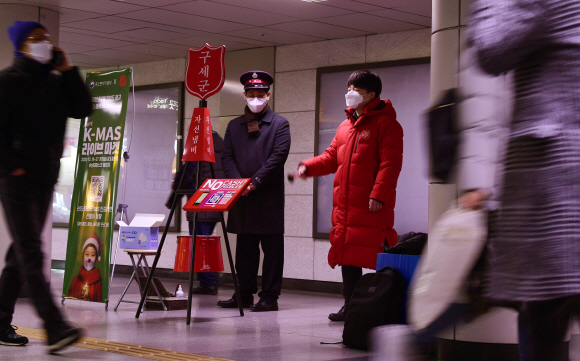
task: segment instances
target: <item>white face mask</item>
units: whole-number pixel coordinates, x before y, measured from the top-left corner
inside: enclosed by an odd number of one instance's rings
[[[35,43],[28,44],[29,53],[28,51],[27,55],[28,55],[39,63],[46,64],[51,60],[52,56],[53,44],[49,41],[46,40]]]
[[[346,102],[346,106],[351,108],[355,108],[361,103],[364,101],[364,97],[357,92],[353,90],[350,90],[345,96]]]
[[[247,104],[251,112],[255,113],[259,113],[260,112],[264,109],[267,104],[269,97],[264,98],[260,98],[254,97],[256,98],[246,98]]]

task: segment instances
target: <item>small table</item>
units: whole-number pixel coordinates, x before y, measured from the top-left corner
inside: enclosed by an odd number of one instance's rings
[[[158,250],[127,249],[123,250],[130,256],[133,267],[133,272],[129,282],[125,288],[114,309],[116,311],[118,307],[121,302],[130,303],[134,303],[139,304],[139,302],[131,301],[127,301],[123,300],[126,293],[133,280],[137,281],[141,295],[143,297],[143,291],[142,286],[139,279],[139,268],[145,277],[149,277],[150,272],[148,262],[147,264],[146,256],[153,256],[157,255]],[[151,284],[154,288],[155,291],[164,310],[167,311],[167,308],[161,296],[157,287],[153,281]],[[135,262],[134,256],[137,256],[137,262]]]

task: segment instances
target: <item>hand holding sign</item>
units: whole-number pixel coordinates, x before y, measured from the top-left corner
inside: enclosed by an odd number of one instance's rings
[[[258,188],[255,185],[251,184],[249,184],[244,191],[243,191],[241,195],[243,196],[247,196],[250,192]]]

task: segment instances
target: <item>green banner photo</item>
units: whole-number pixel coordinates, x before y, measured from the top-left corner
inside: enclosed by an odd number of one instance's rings
[[[112,71],[87,73],[86,84],[90,89],[93,105],[93,112],[80,126],[76,166],[77,168],[72,198],[62,297],[97,302],[108,302],[112,244],[114,229],[116,200],[123,145],[123,137],[132,69],[123,69]]]

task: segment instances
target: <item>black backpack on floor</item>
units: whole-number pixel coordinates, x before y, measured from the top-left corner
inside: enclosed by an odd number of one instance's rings
[[[343,332],[343,344],[348,347],[359,349],[367,350],[367,341],[370,330],[375,327],[390,324],[398,324],[402,323],[405,294],[406,290],[405,281],[402,275],[396,270],[390,267],[386,267],[374,273],[364,274],[359,281],[355,289],[346,312],[346,319]]]

